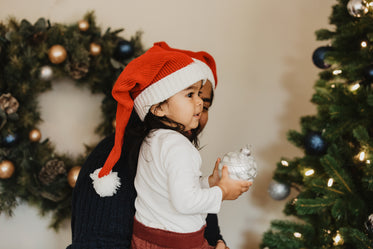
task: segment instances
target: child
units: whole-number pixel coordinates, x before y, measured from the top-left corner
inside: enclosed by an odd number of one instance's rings
[[[144,140],[140,148],[135,185],[138,195],[135,203],[136,211],[133,234],[132,248],[210,248],[203,236],[206,214],[219,212],[221,200],[235,199],[242,193],[248,190],[250,183],[243,181],[234,181],[229,178],[225,168],[222,178],[211,177],[200,180],[201,159],[197,149],[192,145],[191,140],[197,141],[192,131],[198,127],[199,121],[203,106],[203,102],[198,95],[202,85],[207,79],[214,83],[214,74],[209,68],[215,68],[213,57],[203,51],[197,60],[185,53],[170,48],[164,43],[156,43],[146,53],[129,63],[119,77],[113,89],[113,96],[118,101],[115,144],[103,168],[96,170],[92,176],[96,192],[101,196],[110,196],[116,193],[116,189],[120,186],[120,182],[115,172],[110,172],[120,155],[124,134],[133,106],[145,127]],[[211,67],[206,65],[213,63]]]

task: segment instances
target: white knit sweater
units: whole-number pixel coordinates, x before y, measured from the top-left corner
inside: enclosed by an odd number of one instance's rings
[[[144,141],[140,149],[137,172],[135,180],[135,186],[137,193],[137,197],[135,202],[136,214],[135,216],[138,221],[147,226],[180,233],[188,233],[200,230],[205,223],[206,213],[215,213],[219,212],[222,200],[222,193],[220,188],[216,186],[211,188],[208,185],[208,177],[201,177],[201,158],[199,152],[187,138],[181,134],[175,131],[164,129],[159,129],[151,132]]]

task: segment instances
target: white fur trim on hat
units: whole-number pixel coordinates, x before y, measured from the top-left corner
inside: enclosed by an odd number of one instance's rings
[[[134,107],[141,120],[145,120],[144,119],[149,110],[152,105],[160,103],[165,100],[182,90],[203,79],[203,85],[207,79],[210,80],[213,85],[215,85],[215,80],[210,68],[206,64],[199,60],[193,58],[194,62],[170,74],[158,81],[152,84],[141,92],[134,100]]]
[[[112,196],[116,194],[117,190],[121,185],[120,179],[117,174],[119,173],[115,172],[111,172],[107,175],[100,178],[98,176],[99,173],[102,168],[99,168],[89,175],[93,181],[93,186],[97,194],[101,196],[102,197]]]

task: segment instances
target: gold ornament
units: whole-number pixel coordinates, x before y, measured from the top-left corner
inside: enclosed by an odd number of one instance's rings
[[[15,169],[14,165],[11,161],[7,160],[2,160],[4,161],[0,162],[0,179],[5,179],[10,178],[13,174]]]
[[[87,31],[89,29],[89,25],[88,21],[84,20],[80,20],[78,23],[79,30],[82,31]]]
[[[72,188],[74,188],[80,171],[81,170],[81,166],[74,166],[76,167],[72,167],[68,173],[67,179],[69,184]]]
[[[41,133],[38,129],[34,129],[30,131],[29,136],[30,141],[35,142],[39,142],[41,138]]]
[[[92,42],[90,45],[90,53],[92,56],[96,56],[100,54],[101,52],[101,45],[100,45],[96,43]]]
[[[115,130],[116,127],[116,119],[115,119],[112,121],[112,125]]]
[[[50,60],[53,64],[57,64],[61,63],[66,59],[67,55],[67,53],[64,47],[60,45],[54,45],[49,49],[48,54],[48,56]]]

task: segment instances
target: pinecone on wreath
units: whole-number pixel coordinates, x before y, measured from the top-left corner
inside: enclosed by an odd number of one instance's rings
[[[66,170],[65,165],[63,161],[57,159],[53,159],[53,160],[48,161],[39,173],[39,179],[44,185],[48,185],[52,183],[59,174],[65,174],[66,172]]]
[[[5,93],[7,94],[2,94],[0,97],[0,109],[4,110],[8,115],[17,112],[19,105],[19,103],[16,98],[15,98],[9,93]]]
[[[73,79],[77,80],[82,78],[88,73],[89,69],[89,65],[88,63],[80,62],[72,62],[74,63],[69,63],[67,66],[67,70],[69,74]]]

